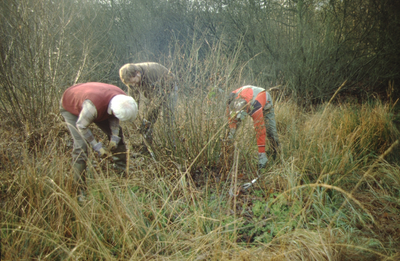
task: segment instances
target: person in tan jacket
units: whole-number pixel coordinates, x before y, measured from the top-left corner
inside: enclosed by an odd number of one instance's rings
[[[152,135],[153,127],[157,120],[160,113],[160,109],[163,108],[163,113],[169,127],[172,127],[174,123],[174,112],[177,100],[177,86],[174,74],[161,64],[153,62],[146,62],[142,63],[129,63],[122,66],[119,71],[120,79],[128,88],[128,94],[133,96],[136,101],[140,104],[140,99],[145,98],[147,99],[146,109],[144,113],[144,118],[140,130],[147,142],[150,144],[152,143]]]

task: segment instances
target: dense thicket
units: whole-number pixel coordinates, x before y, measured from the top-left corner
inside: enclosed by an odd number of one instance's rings
[[[19,125],[27,121],[34,122],[38,115],[46,115],[57,105],[60,92],[66,87],[78,81],[106,81],[119,85],[118,68],[125,62],[158,61],[175,70],[190,70],[195,74],[196,68],[189,66],[189,57],[200,62],[207,57],[211,49],[217,47],[225,56],[234,55],[237,60],[236,72],[241,74],[242,84],[253,84],[267,87],[284,83],[300,103],[316,102],[329,98],[342,83],[348,80],[342,91],[350,91],[356,94],[379,92],[384,95],[398,92],[400,39],[399,2],[395,0],[234,0],[227,1],[213,0],[204,1],[198,0],[100,0],[94,1],[62,0],[58,1],[44,0],[9,0],[0,2],[0,47],[1,53],[0,62],[1,114],[15,113],[14,122]],[[176,50],[187,55],[183,57],[175,57]],[[394,82],[389,90],[389,81]]]
[[[400,37],[398,12],[400,5],[397,1],[389,0],[323,1],[291,0],[287,1],[269,0],[196,1],[177,0],[173,1],[130,1],[112,2],[112,9],[118,19],[113,32],[120,35],[113,40],[123,37],[116,45],[119,56],[126,61],[137,59],[143,51],[151,53],[150,57],[169,54],[171,42],[177,41],[190,47],[191,41],[202,40],[205,48],[220,40],[224,45],[226,53],[233,52],[238,42],[243,43],[239,61],[246,64],[246,75],[242,78],[250,83],[266,86],[280,84],[286,84],[293,93],[301,99],[314,100],[327,99],[346,79],[348,83],[344,89],[356,92],[380,92],[386,89],[389,80],[397,80],[399,76],[399,43]],[[103,6],[110,6],[107,1]]]

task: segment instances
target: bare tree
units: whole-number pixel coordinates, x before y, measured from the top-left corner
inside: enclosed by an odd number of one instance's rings
[[[0,65],[0,113],[14,122],[16,126],[23,127],[26,123],[37,125],[57,107],[64,88],[81,81],[105,79],[106,69],[94,71],[109,61],[112,53],[107,44],[104,32],[110,29],[105,18],[97,15],[101,12],[92,5],[88,8],[85,4],[78,5],[72,0],[53,1],[49,0],[38,1],[32,0],[11,0],[0,2],[0,46],[1,50]]]

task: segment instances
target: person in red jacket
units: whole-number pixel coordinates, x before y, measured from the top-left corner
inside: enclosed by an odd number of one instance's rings
[[[233,139],[235,135],[237,128],[242,120],[248,115],[252,117],[255,130],[258,148],[258,168],[264,168],[268,161],[265,150],[266,135],[273,150],[273,157],[275,158],[280,146],[279,139],[277,133],[274,109],[271,95],[264,89],[256,86],[247,85],[233,91],[229,94],[227,104],[227,115],[229,119],[229,131],[228,138]]]
[[[126,167],[126,148],[123,139],[122,129],[119,124],[119,121],[132,121],[137,117],[138,109],[136,101],[117,86],[96,82],[89,82],[72,86],[66,89],[62,97],[60,107],[60,111],[66,122],[74,141],[72,155],[73,160],[74,178],[79,184],[84,185],[85,181],[84,172],[86,168],[87,154],[87,144],[90,144],[96,154],[100,157],[106,157],[107,153],[101,142],[97,142],[89,128],[90,123],[95,123],[103,132],[107,134],[109,141],[108,149],[112,151],[115,157],[114,163],[120,168]]]

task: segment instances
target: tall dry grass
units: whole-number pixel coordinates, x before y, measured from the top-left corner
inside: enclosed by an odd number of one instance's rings
[[[306,112],[290,101],[276,101],[276,113],[282,148],[281,156],[269,166],[252,189],[234,198],[230,197],[231,179],[235,178],[239,185],[256,175],[255,141],[250,120],[244,124],[242,132],[244,139],[237,142],[237,159],[230,162],[238,167],[238,171],[222,168],[218,158],[222,146],[218,130],[225,124],[224,113],[217,103],[201,102],[189,97],[180,101],[177,125],[174,130],[177,138],[175,151],[168,151],[168,138],[160,124],[156,130],[156,143],[153,148],[156,152],[157,161],[144,157],[130,160],[131,171],[129,177],[123,178],[104,160],[88,167],[88,198],[84,204],[78,204],[71,185],[70,158],[71,140],[60,117],[53,117],[51,131],[42,129],[43,137],[12,140],[12,132],[3,131],[2,158],[1,222],[2,260],[24,259],[67,260],[85,259],[128,260],[247,260],[256,258],[266,260],[356,260],[362,257],[374,260],[396,260],[400,233],[398,226],[400,179],[398,162],[378,158],[395,142],[398,132],[391,123],[389,106],[378,102],[359,106],[347,104],[317,108],[312,112]],[[135,135],[129,134],[129,143],[138,142]],[[131,126],[124,126],[126,132],[134,132]]]
[[[61,116],[55,111],[48,115],[39,130],[27,125],[23,133],[16,132],[8,123],[8,119],[2,119],[0,160],[1,164],[1,260],[33,259],[50,260],[251,260],[395,260],[399,258],[400,232],[399,222],[400,202],[400,170],[398,152],[394,146],[400,134],[393,124],[393,105],[375,101],[362,105],[343,103],[338,105],[324,104],[310,111],[297,106],[294,101],[279,95],[275,95],[275,110],[282,151],[276,160],[271,160],[267,169],[257,173],[257,149],[251,119],[247,119],[238,133],[235,145],[227,152],[223,141],[226,133],[225,100],[227,93],[252,77],[246,74],[246,67],[237,63],[235,56],[223,56],[219,45],[214,45],[209,58],[200,63],[196,57],[199,47],[193,49],[189,59],[179,54],[167,67],[176,68],[180,90],[175,126],[167,131],[161,118],[155,126],[154,159],[150,157],[129,158],[129,175],[125,176],[115,170],[107,159],[100,162],[91,154],[87,172],[87,200],[80,205],[77,200],[71,178],[70,157],[72,142]],[[141,140],[134,125],[123,125],[130,154]],[[231,197],[229,192],[257,177],[257,181],[249,190],[240,192],[237,197]],[[95,128],[94,132],[99,140],[104,140],[104,135]]]

